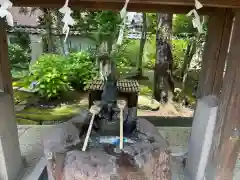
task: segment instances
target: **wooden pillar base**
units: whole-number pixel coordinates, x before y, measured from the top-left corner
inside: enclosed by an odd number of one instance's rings
[[[232,33],[232,38],[230,46],[226,72],[224,77],[222,91],[220,98],[220,104],[218,113],[217,118],[217,123],[215,131],[215,141],[212,147],[212,158],[213,162],[216,166],[216,171],[215,180],[233,180],[233,173],[238,155],[238,153],[240,146],[240,139],[234,136],[234,128],[240,130],[240,82],[240,53],[239,49],[240,45],[240,38],[239,34],[240,30],[240,12],[237,12],[235,16],[235,20]]]
[[[3,19],[0,18],[0,91],[2,91],[8,93],[12,95],[12,81],[10,65],[9,61],[8,50],[7,34],[6,29],[6,25]]]
[[[8,53],[8,44],[7,39],[6,26],[4,20],[0,18],[0,180],[15,180],[20,178],[19,173],[23,166],[21,154],[19,144],[18,133],[15,116],[14,106],[13,99],[12,82],[9,62]]]

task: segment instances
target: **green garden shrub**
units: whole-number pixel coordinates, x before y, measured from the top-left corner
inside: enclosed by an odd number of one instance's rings
[[[20,45],[16,44],[9,44],[9,45],[8,49],[9,53],[10,64],[12,69],[19,69],[19,70],[23,69],[27,69],[29,65],[30,60],[30,56],[27,50],[24,50]]]
[[[181,68],[183,63],[185,51],[187,46],[188,40],[186,39],[173,39],[172,42],[172,46],[173,64],[173,69],[177,69]],[[143,62],[143,67],[148,69],[152,69],[155,67],[156,55],[156,37],[154,36],[151,37],[150,36],[145,45],[144,55]]]
[[[71,84],[71,86],[75,89],[79,90],[83,90],[86,84],[96,76],[97,72],[97,68],[95,62],[95,60],[89,53],[85,52],[79,52],[77,53],[73,53],[68,56],[66,60],[68,71],[68,79]]]
[[[151,96],[152,95],[152,91],[148,86],[140,85],[140,95],[144,95]]]
[[[26,79],[27,82],[32,89],[42,97],[46,99],[52,99],[59,98],[65,94],[73,88],[79,90],[83,90],[88,81],[92,79],[96,74],[96,69],[94,64],[94,60],[88,53],[84,52],[80,52],[76,53],[73,53],[68,56],[64,56],[52,54],[46,54],[41,56],[32,67],[30,75]]]
[[[183,64],[185,53],[187,46],[189,40],[185,39],[173,39],[172,42],[172,46],[173,62],[173,70],[181,69]]]
[[[153,69],[155,67],[156,55],[156,36],[151,36],[147,39],[144,50],[143,63],[143,67],[149,69]]]
[[[30,70],[26,69],[12,68],[11,72],[12,76],[12,80],[15,81],[23,80],[29,73],[29,71]]]
[[[138,58],[139,58],[139,54],[140,42],[139,40],[133,40],[127,39],[126,41],[125,39],[118,52],[116,55],[116,59],[115,59],[119,68],[122,68],[128,66],[134,66],[135,68]]]
[[[196,32],[196,28],[193,27],[192,21],[192,17],[187,16],[183,14],[178,14],[173,17],[173,27],[172,32],[173,30],[173,34],[175,37],[179,36],[177,37],[182,37],[193,36]]]
[[[66,62],[66,58],[62,56],[58,55],[50,54],[44,54],[46,55],[42,55],[32,67],[31,70],[31,74],[26,79],[31,87],[42,97],[48,99],[53,99],[61,96],[61,94],[68,92],[71,88],[70,83],[68,79],[69,74]]]

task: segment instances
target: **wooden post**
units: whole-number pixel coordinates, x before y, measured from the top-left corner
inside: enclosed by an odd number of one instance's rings
[[[0,92],[2,91],[11,95],[12,95],[12,80],[10,68],[8,53],[8,43],[7,38],[6,25],[3,19],[0,18]]]
[[[221,91],[223,75],[229,42],[232,26],[233,14],[231,10],[225,9],[226,10],[221,10],[217,13],[215,13],[209,17],[208,28],[208,34],[204,52],[203,57],[202,68],[201,70],[197,96],[199,98],[210,95],[214,95],[219,96]]]
[[[233,176],[233,171],[235,167],[237,157],[240,145],[240,140],[234,132],[234,129],[240,130],[240,109],[239,111],[240,103],[240,48],[240,34],[239,36],[240,28],[240,12],[236,12],[235,20],[233,28],[232,37],[228,58],[227,67],[224,79],[221,97],[220,98],[220,103],[218,115],[217,124],[215,131],[215,141],[212,147],[213,152],[214,156],[213,161],[216,167],[215,180],[232,180]]]
[[[0,17],[0,180],[6,180],[21,179],[20,174],[21,176],[23,166],[22,161],[18,136],[18,132],[15,118],[13,98],[12,87],[11,75],[9,63],[7,37],[6,28],[4,20]]]

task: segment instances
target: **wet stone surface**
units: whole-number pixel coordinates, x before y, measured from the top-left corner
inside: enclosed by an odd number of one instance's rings
[[[47,167],[48,168],[49,180],[59,177],[63,180],[72,180],[76,179],[81,180],[131,180],[135,179],[138,180],[142,179],[151,180],[171,180],[170,153],[167,142],[162,138],[155,127],[145,119],[137,119],[137,128],[130,138],[135,142],[133,143],[124,143],[124,147],[121,151],[116,145],[99,143],[99,138],[98,134],[92,134],[87,151],[83,153],[81,150],[84,139],[76,135],[78,128],[72,124],[66,123],[61,125],[57,130],[53,130],[51,134],[46,135],[44,139],[44,147],[45,155],[54,151],[53,156],[47,159],[49,159]],[[56,140],[57,137],[62,140]]]

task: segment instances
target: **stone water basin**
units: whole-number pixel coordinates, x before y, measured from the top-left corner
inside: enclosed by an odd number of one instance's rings
[[[64,180],[75,180],[73,179],[84,180],[86,179],[91,180],[112,180],[113,177],[118,180],[139,179],[150,179],[159,178],[162,180],[171,180],[170,153],[168,144],[158,132],[157,128],[148,121],[144,119],[137,119],[137,129],[127,138],[125,138],[124,148],[120,151],[118,144],[119,140],[118,137],[102,137],[93,133],[89,142],[87,150],[85,152],[81,151],[84,142],[84,138],[78,140],[78,133],[74,133],[76,126],[69,124],[62,124],[60,128],[58,128],[45,137],[44,150],[48,161],[47,163],[48,179],[51,180],[55,177],[60,177]],[[52,154],[49,159],[48,153]]]

